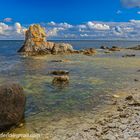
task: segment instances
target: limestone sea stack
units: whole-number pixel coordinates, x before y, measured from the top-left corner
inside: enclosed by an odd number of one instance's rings
[[[18,51],[19,52],[21,52],[28,55],[36,55],[53,54],[57,54],[70,53],[74,51],[72,46],[69,44],[65,43],[61,43],[47,42],[46,39],[47,36],[44,28],[43,28],[39,25],[38,24],[34,24],[33,26],[32,24],[26,32],[25,37],[25,41],[23,45]]]

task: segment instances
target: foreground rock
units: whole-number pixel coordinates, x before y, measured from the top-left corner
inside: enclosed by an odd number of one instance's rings
[[[25,96],[23,92],[23,88],[20,85],[16,84],[6,84],[8,85],[4,85],[0,86],[0,131],[2,131],[8,129],[13,126],[19,124],[21,120],[22,120],[24,116],[25,102]]]
[[[69,53],[73,51],[73,47],[70,44],[62,43],[46,42],[46,36],[47,36],[45,32],[45,29],[43,28],[39,25],[31,25],[27,31],[26,32],[24,45],[20,48],[18,52],[21,52],[28,55],[39,55],[50,54],[54,54]]]

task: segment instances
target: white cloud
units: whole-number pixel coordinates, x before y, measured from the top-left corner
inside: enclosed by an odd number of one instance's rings
[[[138,24],[136,23],[140,24],[140,20],[135,20],[133,19],[129,21],[132,23]]]
[[[20,34],[22,32],[22,28],[20,23],[16,22],[15,25],[15,31]]]
[[[57,25],[63,28],[67,28],[65,29],[69,28],[72,28],[73,26],[72,25],[65,22],[63,23],[61,23]]]
[[[95,23],[90,21],[87,23],[87,25],[90,29],[103,30],[109,30],[110,28],[108,25],[99,23]]]
[[[64,28],[58,27],[60,28],[55,27],[54,28],[48,31],[47,34],[48,37],[52,37],[57,36],[59,31],[66,30]]]
[[[138,11],[137,14],[140,14],[140,11]]]
[[[53,21],[50,22],[46,24],[49,26],[52,26],[66,28],[72,28],[73,26],[72,25],[65,22],[63,23],[56,23]]]
[[[7,35],[7,31],[12,29],[6,24],[1,22],[0,23],[0,35]]]
[[[120,14],[122,14],[122,12],[123,11],[119,10],[115,13],[119,15]]]
[[[121,0],[122,4],[127,7],[133,8],[134,7],[140,7],[140,0]]]
[[[50,25],[48,26],[55,26],[57,24],[53,21],[50,22],[46,24]]]
[[[9,18],[5,18],[4,17],[3,22],[12,22],[13,19],[8,17]]]
[[[14,26],[15,28],[16,33],[20,34],[24,34],[25,33],[27,29],[24,27],[23,28],[19,22],[16,22]]]
[[[69,28],[64,28],[64,25],[63,28],[59,25],[62,25],[62,23],[58,23],[54,26],[46,26],[46,30],[47,28],[48,30],[49,39],[118,39],[122,38],[129,39],[133,39],[140,38],[140,34],[139,32],[140,28],[140,24],[137,23],[140,21],[135,20],[131,20],[128,22],[97,22],[99,21],[91,22],[91,21],[84,23],[76,25],[73,25]]]
[[[90,35],[86,34],[80,34],[81,37],[88,37]]]
[[[103,22],[93,21],[95,22],[89,21],[85,23],[82,23],[74,25],[65,22],[63,23],[58,23],[52,22],[44,24],[43,23],[43,27],[47,30],[46,31],[48,38],[49,39],[123,39],[139,39],[140,37],[140,20],[137,20],[133,19],[127,22]],[[0,24],[0,39],[24,39],[24,34],[26,30],[26,28],[25,27],[20,24],[22,23],[17,22],[13,24],[10,24],[2,22]]]
[[[13,25],[9,25],[5,23],[1,22],[0,23],[0,39],[20,39],[24,37],[24,34],[27,29],[24,27],[23,28],[19,22],[18,24],[18,22]]]

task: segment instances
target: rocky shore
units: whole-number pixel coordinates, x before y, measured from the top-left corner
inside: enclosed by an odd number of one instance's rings
[[[139,140],[140,138],[140,96],[137,94],[133,95],[129,95],[122,99],[120,99],[114,100],[113,107],[113,109],[111,108],[100,115],[98,119],[95,120],[95,124],[91,127],[83,130],[83,132],[81,132],[85,138],[83,139],[90,138],[96,140]],[[83,134],[84,133],[86,134]]]

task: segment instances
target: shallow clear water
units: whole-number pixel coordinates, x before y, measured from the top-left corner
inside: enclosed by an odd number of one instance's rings
[[[0,41],[0,84],[13,81],[18,82],[24,87],[25,93],[27,97],[27,100],[25,112],[25,125],[26,129],[31,129],[33,126],[33,124],[38,126],[47,127],[44,121],[48,120],[54,116],[60,118],[65,117],[71,115],[75,115],[80,113],[94,111],[96,114],[96,110],[97,110],[107,104],[108,100],[110,99],[110,95],[119,90],[124,89],[131,85],[133,88],[135,85],[134,79],[139,78],[139,72],[136,71],[140,68],[140,55],[139,51],[135,52],[132,51],[128,52],[116,52],[109,54],[105,54],[100,50],[96,56],[74,55],[53,56],[33,57],[25,57],[18,54],[16,52],[22,45],[23,41]],[[120,43],[115,41],[109,42],[105,41],[84,41],[70,41],[74,46],[80,49],[86,46],[89,47],[95,46],[97,49],[101,45],[113,46],[114,45],[122,46],[126,47],[135,45],[139,43],[139,42],[120,41]],[[70,71],[70,82],[67,87],[63,88],[53,87],[52,82],[53,76],[48,74],[52,70],[66,70]],[[126,53],[135,53],[137,57],[131,58],[122,58],[121,56]],[[59,63],[55,62],[51,62],[51,60],[64,60],[64,62]]]

